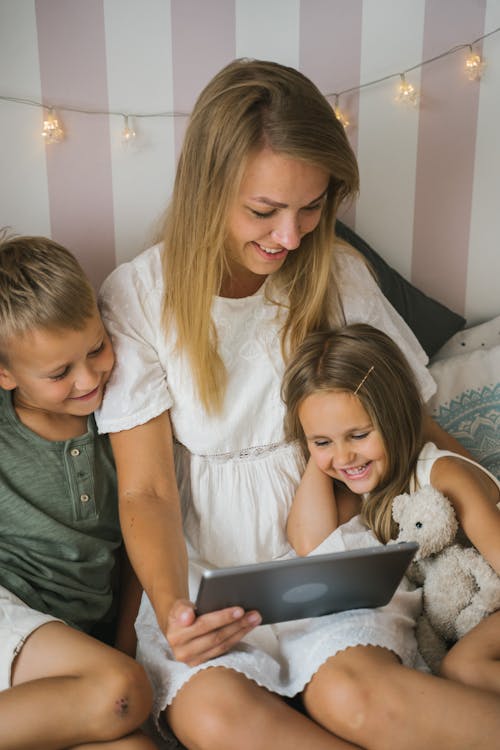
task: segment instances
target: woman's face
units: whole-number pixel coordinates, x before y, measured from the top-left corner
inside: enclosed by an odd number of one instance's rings
[[[237,297],[253,294],[262,284],[266,276],[278,270],[283,264],[288,254],[299,248],[303,237],[315,229],[319,222],[326,198],[329,176],[325,170],[302,161],[276,153],[267,147],[250,156],[241,183],[239,191],[229,211],[228,224],[228,257],[232,278],[225,280],[221,294]]]

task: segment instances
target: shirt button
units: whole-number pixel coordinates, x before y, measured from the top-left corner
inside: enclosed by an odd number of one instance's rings
[[[81,502],[84,503],[88,502],[90,498],[89,499],[89,495],[85,494],[81,494],[80,497]]]
[[[72,448],[74,449],[71,449],[70,454],[72,457],[76,457],[80,455],[80,450],[76,448]]]

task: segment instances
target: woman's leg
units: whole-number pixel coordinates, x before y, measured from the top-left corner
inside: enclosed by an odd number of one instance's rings
[[[167,711],[167,717],[170,725],[181,742],[192,750],[270,750],[343,750],[352,750],[357,746],[339,739],[323,729],[306,716],[293,709],[277,696],[262,688],[241,674],[226,668],[208,668],[197,673],[182,688]]]
[[[488,617],[456,643],[444,658],[440,669],[442,676],[452,679],[474,687],[486,689],[500,694],[500,610]]]
[[[134,745],[135,738],[128,736],[139,728],[148,715],[152,701],[151,687],[142,667],[132,659],[86,635],[59,622],[49,622],[36,629],[27,639],[15,660],[12,671],[12,687],[0,692],[0,750],[57,750],[92,743],[114,741],[127,737],[125,749],[155,747],[143,743]],[[123,747],[117,743],[111,747]]]
[[[490,692],[479,690],[402,666],[396,657],[385,649],[373,647],[356,647],[347,649],[329,659],[318,671],[304,691],[304,704],[309,714],[324,727],[340,736],[369,750],[385,750],[392,747],[417,750],[427,747],[442,750],[497,750],[500,733],[500,697]]]

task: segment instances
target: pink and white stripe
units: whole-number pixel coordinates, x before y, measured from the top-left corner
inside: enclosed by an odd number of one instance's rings
[[[200,90],[216,71],[237,55],[272,59],[301,68],[326,93],[338,92],[405,69],[500,26],[499,0],[263,0],[31,0],[0,3],[0,94],[104,112],[189,112]],[[360,163],[361,192],[357,203],[342,216],[390,262],[423,290],[466,315],[470,324],[500,314],[495,278],[500,273],[498,196],[500,192],[500,146],[495,128],[500,115],[500,33],[485,40],[482,46],[488,64],[481,82],[468,81],[464,71],[465,51],[458,52],[407,74],[421,94],[415,110],[394,103],[398,77],[342,96],[339,104],[351,122],[347,132]],[[126,150],[120,142],[124,119],[118,114],[93,115],[59,110],[67,135],[64,143],[44,147],[40,137],[42,110],[0,100],[0,134],[2,170],[0,185],[0,225],[10,225],[16,232],[48,234],[75,250],[97,287],[108,272],[153,241],[173,184],[175,166],[186,124],[186,117],[137,117],[130,123],[137,133],[136,143]]]

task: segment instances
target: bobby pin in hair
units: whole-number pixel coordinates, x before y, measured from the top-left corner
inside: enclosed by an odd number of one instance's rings
[[[368,377],[374,369],[374,368],[373,364],[368,370],[356,388],[354,392],[354,395],[356,395],[367,379]]]

